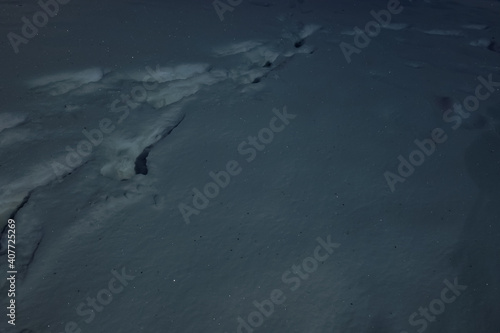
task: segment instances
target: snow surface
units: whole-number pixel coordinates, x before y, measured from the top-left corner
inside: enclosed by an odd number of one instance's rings
[[[256,327],[239,332],[500,332],[500,276],[498,239],[500,235],[500,90],[498,86],[456,130],[442,119],[447,110],[458,110],[465,97],[475,95],[480,76],[500,83],[500,2],[491,0],[401,0],[402,11],[347,62],[339,44],[353,44],[357,29],[374,19],[369,12],[387,9],[388,1],[244,0],[220,20],[211,1],[111,0],[70,1],[15,53],[6,34],[21,33],[23,15],[30,19],[41,9],[35,1],[0,2],[2,71],[0,78],[0,231],[1,312],[0,332],[238,332],[238,316],[247,321],[257,302],[270,299],[272,291],[279,288],[287,299]],[[406,158],[417,148],[414,141],[430,138],[434,128],[443,128],[448,138],[392,192],[383,174],[387,171],[397,173],[399,154]],[[281,275],[314,254],[318,236],[341,245],[293,291]],[[192,206],[196,191],[212,181],[210,173],[228,169],[233,160],[241,168],[208,204],[186,220],[179,207]],[[7,221],[10,217],[16,221],[16,326],[7,323]],[[441,297],[443,288],[455,280],[468,287],[434,319],[411,325],[408,318]],[[284,110],[293,117],[275,123],[284,126],[251,160],[243,151],[249,136],[258,136]],[[134,277],[109,299],[102,293],[121,270]],[[110,303],[83,316],[76,311],[89,309],[86,298],[99,295]]]

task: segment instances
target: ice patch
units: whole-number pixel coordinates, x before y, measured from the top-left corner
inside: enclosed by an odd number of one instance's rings
[[[228,46],[218,48],[214,49],[214,53],[218,56],[226,56],[238,54],[247,52],[263,44],[261,42],[251,41],[244,41],[246,42],[235,43]]]
[[[10,113],[1,113],[0,116],[0,132],[1,132],[5,129],[11,128],[16,126],[20,124],[26,120],[26,116],[25,115]]]
[[[1,132],[0,135],[0,148],[1,148],[20,142],[28,141],[32,136],[27,128],[13,128],[11,131],[7,132]]]
[[[100,81],[104,74],[103,70],[99,68],[90,68],[85,70],[73,72],[65,72],[57,74],[44,76],[29,81],[28,84],[31,88],[37,88],[53,96],[61,95],[78,88],[86,84]]]
[[[356,34],[354,30],[348,29],[350,30],[344,30],[340,32],[341,35],[354,36]]]
[[[161,88],[154,92],[149,94],[147,98],[147,102],[152,106],[157,109],[173,104],[180,101],[184,98],[196,94],[200,87],[194,85],[186,84],[182,82],[178,82],[165,87]]]
[[[259,66],[263,66],[267,63],[274,63],[276,60],[280,55],[280,53],[269,48],[270,47],[261,46],[251,51],[246,53],[245,56],[252,64],[255,64]]]
[[[196,94],[201,89],[202,85],[212,85],[221,81],[227,78],[225,71],[218,70],[208,73],[204,73],[187,79],[174,81],[169,84],[149,93],[146,101],[156,109],[173,104],[180,101],[186,97]]]
[[[391,30],[396,30],[396,31],[405,29],[409,27],[409,24],[403,23],[390,23],[381,27]]]
[[[161,68],[157,66],[156,70],[152,69],[148,69],[149,74],[153,77],[153,79],[160,83],[162,83],[177,80],[184,80],[206,72],[211,68],[208,64],[183,64],[175,67],[169,67]]]
[[[466,25],[462,25],[462,28],[474,30],[484,30],[488,28],[488,26],[483,24],[470,24]]]
[[[473,41],[469,43],[471,46],[480,47],[484,47],[486,48],[490,46],[491,42],[489,39],[485,38],[481,38],[481,39]]]
[[[426,30],[422,31],[423,33],[431,35],[450,36],[463,36],[463,33],[459,30],[446,30],[436,29],[432,29],[430,30]]]
[[[299,36],[302,40],[303,39],[308,37],[320,29],[320,26],[315,24],[309,24],[305,26],[299,34]]]

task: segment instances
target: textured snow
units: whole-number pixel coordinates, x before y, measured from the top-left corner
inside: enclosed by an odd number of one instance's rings
[[[410,316],[440,297],[447,279],[468,287],[421,332],[498,332],[500,325],[498,248],[500,205],[500,91],[497,86],[455,130],[442,119],[448,109],[460,110],[465,97],[476,94],[480,76],[500,82],[499,0],[402,1],[403,10],[347,62],[340,43],[355,45],[356,30],[374,19],[370,11],[386,10],[388,1],[242,1],[220,19],[211,3],[149,0],[107,1],[70,1],[15,54],[6,37],[2,47],[0,131],[0,306],[7,309],[7,218],[16,220],[16,327],[7,324],[5,313],[1,313],[0,332],[29,333],[64,332],[74,321],[82,332],[237,332],[239,317],[246,319],[277,288],[287,297],[253,332],[416,332],[424,326],[409,323]],[[392,193],[383,174],[397,171],[399,154],[406,158],[417,148],[415,141],[430,138],[434,128],[443,128],[448,138]],[[314,253],[318,236],[342,244],[293,291],[281,276]],[[197,190],[202,190],[235,160],[242,170],[186,223],[178,205],[193,206]],[[36,2],[9,1],[0,4],[1,33],[21,33],[23,15],[30,19],[40,8]],[[98,295],[122,269],[134,277],[101,311],[77,313],[79,306]],[[249,162],[240,149],[253,137],[269,135],[273,136]],[[285,110],[293,116],[286,122],[275,115]],[[282,124],[281,132],[271,129]]]

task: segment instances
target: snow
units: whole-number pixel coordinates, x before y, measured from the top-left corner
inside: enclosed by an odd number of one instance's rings
[[[2,45],[2,75],[0,79],[0,237],[1,307],[8,313],[8,218],[16,220],[16,326],[10,325],[5,314],[0,322],[0,332],[316,332],[497,332],[500,328],[498,245],[500,206],[500,131],[499,0],[401,1],[403,9],[361,46],[357,34],[375,20],[372,11],[389,10],[392,1],[234,1],[221,20],[211,2],[89,0],[60,3],[58,13],[15,53],[7,37]],[[32,21],[41,5],[17,1],[0,3],[3,36],[11,32],[22,35],[23,16]],[[391,189],[384,173],[399,174],[400,158],[410,160],[420,151],[423,161]],[[478,101],[478,109],[462,117],[474,95]],[[436,128],[442,130],[445,141],[430,143]],[[293,273],[295,264],[311,270],[306,277]],[[347,56],[341,42],[357,48]],[[257,304],[274,305],[259,315]],[[330,254],[323,242],[339,244]],[[93,311],[88,297],[100,299]],[[467,286],[450,291],[449,283]],[[427,318],[419,308],[431,308]]]
[[[102,70],[98,68],[91,68],[85,70],[79,71],[65,72],[52,75],[44,76],[31,80],[28,84],[29,87],[38,89],[43,91],[47,91],[49,95],[55,96],[67,93],[84,85],[93,82],[97,82],[101,80],[103,76]]]

